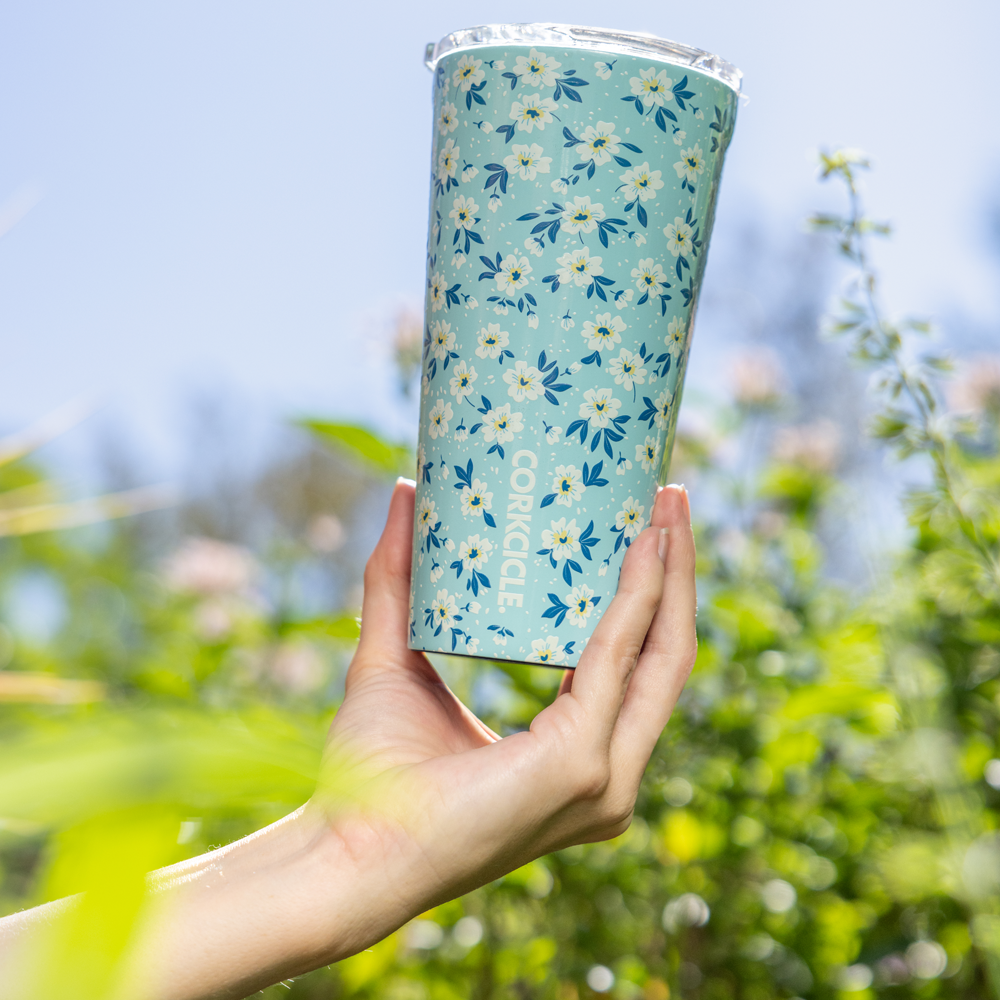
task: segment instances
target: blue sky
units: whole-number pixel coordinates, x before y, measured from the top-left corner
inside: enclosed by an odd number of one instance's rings
[[[183,398],[193,389],[235,394],[246,402],[249,421],[302,413],[361,416],[402,435],[414,415],[392,403],[394,382],[381,329],[396,307],[422,295],[431,81],[421,59],[424,43],[457,28],[498,20],[496,5],[438,0],[434,3],[68,3],[10,0],[0,8],[0,222],[24,215],[0,240],[0,428],[10,429],[82,392],[100,393],[109,419],[157,465],[168,467],[177,449]],[[746,95],[725,175],[714,240],[718,248],[751,222],[779,241],[815,206],[832,205],[832,192],[816,184],[810,152],[820,145],[847,144],[868,150],[878,167],[866,189],[877,214],[893,219],[898,235],[879,255],[891,304],[932,315],[958,302],[982,319],[1000,312],[994,271],[984,260],[983,203],[1000,190],[1000,129],[996,128],[995,40],[1000,36],[1000,6],[992,0],[960,0],[949,5],[852,0],[830,5],[784,1],[611,5],[582,0],[572,5],[512,0],[501,10],[505,21],[566,21],[648,31],[714,51],[742,68]],[[715,363],[695,341],[692,377],[710,380]],[[708,280],[723,289],[728,274],[710,266]],[[725,254],[726,268],[739,268],[738,255]]]

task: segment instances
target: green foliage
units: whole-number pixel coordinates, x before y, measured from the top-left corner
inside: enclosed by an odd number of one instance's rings
[[[358,425],[314,420],[303,420],[301,425],[366,468],[376,473],[393,477],[404,475],[412,477],[415,460],[413,449],[405,445],[389,443],[371,431]]]
[[[1000,994],[1000,591],[1000,464],[997,402],[958,416],[945,410],[934,388],[948,361],[912,351],[926,324],[884,318],[867,242],[889,230],[861,212],[855,179],[868,165],[858,153],[824,154],[823,174],[846,183],[849,213],[817,217],[852,268],[852,280],[829,330],[847,340],[858,363],[874,370],[879,403],[871,432],[926,470],[925,485],[903,498],[913,534],[895,562],[879,568],[867,593],[854,594],[825,576],[821,521],[845,490],[833,467],[800,448],[769,459],[736,484],[711,467],[709,447],[681,439],[679,456],[702,469],[702,491],[740,504],[697,526],[700,651],[692,680],[649,766],[630,829],[615,841],[566,849],[437,908],[361,955],[264,994],[308,998],[584,1000],[607,988],[617,998],[716,1000],[978,998]],[[11,590],[26,573],[43,573],[66,596],[66,621],[50,639],[0,642],[11,664],[0,672],[0,900],[7,911],[86,888],[89,907],[52,948],[73,958],[75,978],[49,983],[41,994],[99,997],[142,904],[142,872],[242,836],[307,798],[357,622],[352,609],[299,616],[233,585],[226,591],[173,583],[139,552],[125,524],[87,542],[58,532],[5,540],[0,555],[0,590]],[[499,733],[521,729],[555,696],[559,675],[542,667],[438,658],[447,681]],[[304,427],[381,477],[410,472],[412,452],[353,425],[308,421]],[[776,407],[746,404],[722,415],[727,434],[754,433]],[[0,488],[37,489],[45,479],[22,459],[1,471]],[[113,858],[118,874],[98,891]]]

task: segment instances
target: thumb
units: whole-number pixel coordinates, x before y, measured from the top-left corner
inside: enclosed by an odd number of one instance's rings
[[[407,645],[412,542],[415,499],[415,482],[400,477],[391,497],[386,524],[381,537],[366,565],[364,576],[364,589],[359,654],[368,646],[379,651],[381,659],[388,651],[405,653]]]

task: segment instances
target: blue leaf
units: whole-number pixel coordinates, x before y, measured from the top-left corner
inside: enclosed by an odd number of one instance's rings
[[[556,494],[552,493],[554,494],[549,494],[543,497],[541,501],[540,506],[542,508],[549,506],[554,502],[556,498]]]
[[[495,520],[492,515],[488,512],[484,511],[483,517],[486,524],[490,527],[495,528],[496,524]]]

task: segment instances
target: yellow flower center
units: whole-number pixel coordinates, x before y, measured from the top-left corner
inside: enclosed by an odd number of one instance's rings
[[[590,213],[584,209],[580,209],[573,217],[573,221],[579,223],[584,223],[590,219]]]
[[[599,137],[593,141],[591,145],[593,149],[598,150],[602,149],[606,145],[608,141],[606,137]]]
[[[524,110],[525,117],[532,118],[538,118],[541,113],[539,109],[531,107],[529,107]]]
[[[577,608],[578,613],[583,614],[587,611],[588,600],[584,598],[578,601]]]

